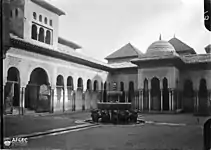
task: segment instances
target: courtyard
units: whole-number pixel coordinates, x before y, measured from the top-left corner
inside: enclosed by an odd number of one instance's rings
[[[29,139],[26,146],[17,147],[15,148],[28,149],[57,149],[80,150],[144,150],[153,150],[157,149],[166,150],[164,149],[173,150],[199,150],[203,148],[202,126],[205,119],[204,117],[196,117],[190,114],[180,114],[176,115],[170,114],[146,114],[143,115],[145,119],[148,123],[144,124],[130,125],[114,125],[110,124],[106,125],[100,125],[96,127],[91,128],[79,131],[72,131],[67,133],[55,135],[50,135],[37,138],[33,138]],[[69,117],[67,116],[63,116],[64,118]]]

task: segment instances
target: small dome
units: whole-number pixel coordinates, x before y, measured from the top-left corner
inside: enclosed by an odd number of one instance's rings
[[[167,53],[165,52],[170,53],[168,52],[174,53],[175,51],[174,47],[167,41],[162,40],[158,40],[160,41],[157,41],[151,44],[148,48],[146,54],[158,54]]]

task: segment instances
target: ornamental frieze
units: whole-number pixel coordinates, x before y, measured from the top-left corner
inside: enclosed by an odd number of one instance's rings
[[[11,66],[18,66],[21,61],[22,61],[21,58],[16,57],[12,56],[8,56],[9,60],[9,61],[8,65]]]

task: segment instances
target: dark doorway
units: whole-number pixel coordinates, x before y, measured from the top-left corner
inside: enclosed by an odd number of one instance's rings
[[[92,84],[90,79],[88,79],[87,82],[87,90],[90,91],[92,90]]]
[[[183,99],[183,103],[184,111],[189,112],[193,112],[194,110],[194,95],[193,84],[191,80],[186,80],[184,84]]]
[[[98,81],[96,79],[94,82],[94,91],[100,90],[98,88]]]
[[[125,95],[124,86],[124,82],[120,82],[120,91],[122,91],[122,94],[120,98],[120,102],[125,102]]]
[[[207,114],[209,114],[209,110],[208,110],[209,108],[207,104],[208,104],[208,92],[207,88],[206,81],[205,79],[201,79],[200,82],[199,90],[198,97],[199,95],[198,103],[199,101],[198,106],[198,113],[206,115]]]
[[[163,81],[163,110],[169,110],[169,95],[168,86],[168,82],[167,78],[164,78]]]
[[[37,111],[38,112],[43,111],[50,111],[50,86],[48,76],[45,70],[41,68],[37,68],[33,70],[30,76],[30,79],[29,83],[26,88],[25,103],[26,108]]]
[[[128,102],[132,103],[131,102],[133,101],[134,97],[134,82],[130,81],[129,84],[129,89],[128,98]]]
[[[154,77],[151,81],[151,106],[152,110],[160,110],[161,106],[160,99],[160,82],[158,78]]]
[[[107,102],[107,82],[105,82],[104,85],[103,98],[103,102]]]
[[[148,81],[146,78],[144,81],[143,97],[143,106],[144,110],[149,110],[149,104],[148,101],[149,103],[148,94],[149,96],[148,91]]]
[[[10,68],[9,69],[7,75],[7,82],[5,86],[5,112],[8,113],[13,113],[13,107],[19,107],[20,105],[20,81],[19,72],[17,68],[13,67],[12,67]]]

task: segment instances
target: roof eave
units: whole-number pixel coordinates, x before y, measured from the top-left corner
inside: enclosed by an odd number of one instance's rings
[[[77,63],[83,65],[88,66],[94,68],[103,70],[108,71],[112,70],[112,68],[108,66],[100,65],[102,64],[97,64],[93,62],[80,58],[66,54],[53,50],[36,45],[34,45],[30,43],[25,42],[14,38],[11,38],[12,47],[24,46],[24,48],[27,47],[32,47],[37,49],[34,52],[32,48],[29,48],[31,52],[41,53],[45,55],[53,57],[60,58]]]
[[[42,7],[46,8],[46,9],[55,13],[60,16],[63,15],[65,15],[65,12],[58,8],[57,8],[44,0],[30,0],[33,2]]]

